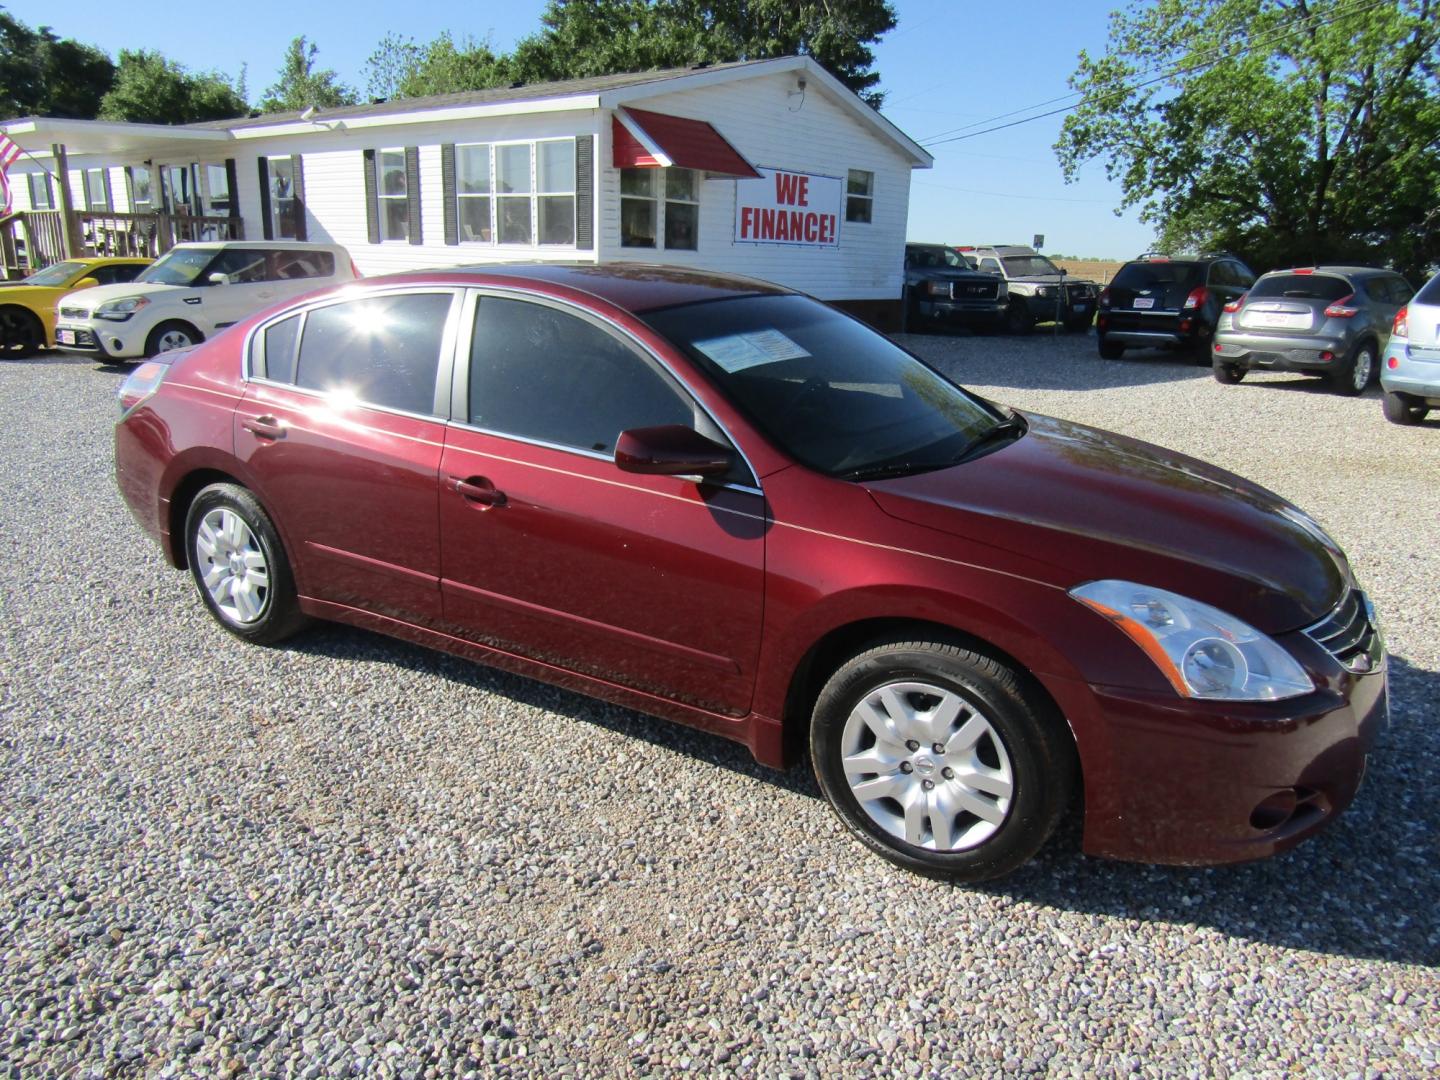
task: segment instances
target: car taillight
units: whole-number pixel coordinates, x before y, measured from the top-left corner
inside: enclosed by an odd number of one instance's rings
[[[121,420],[125,417],[136,407],[155,393],[168,373],[170,364],[151,359],[137,366],[122,383],[117,393],[117,397]]]
[[[1359,308],[1348,304],[1347,302],[1353,300],[1353,293],[1337,300],[1325,308],[1324,313],[1326,317],[1339,318],[1351,318],[1358,314]]]
[[[1408,338],[1408,305],[1400,307],[1395,317],[1392,328],[1392,334],[1399,337]]]
[[[1233,313],[1238,312],[1243,305],[1248,293],[1246,293],[1223,305],[1223,311],[1227,313]]]
[[[1109,308],[1111,305],[1111,300],[1110,289],[1107,287],[1101,291],[1098,301],[1098,305],[1103,308]]]
[[[1183,307],[1184,310],[1192,310],[1200,307],[1204,305],[1208,298],[1208,291],[1203,285],[1191,291],[1184,302]]]

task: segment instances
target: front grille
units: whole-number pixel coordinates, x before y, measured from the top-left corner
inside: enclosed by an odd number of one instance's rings
[[[59,308],[59,316],[65,319],[88,320],[89,316],[89,311],[81,307],[73,307],[63,306]]]
[[[996,297],[998,288],[998,282],[972,284],[968,283],[963,284],[957,283],[953,286],[955,298],[967,299],[992,299]]]
[[[1305,630],[1305,634],[1318,643],[1349,671],[1358,673],[1372,671],[1381,655],[1379,635],[1369,616],[1369,606],[1364,594],[1359,589],[1351,589],[1334,609],[1323,619]]]

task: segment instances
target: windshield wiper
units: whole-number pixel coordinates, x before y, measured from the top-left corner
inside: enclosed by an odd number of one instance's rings
[[[1020,414],[1016,413],[1000,421],[970,442],[952,463],[957,464],[970,460],[988,445],[1006,439],[1017,439],[1026,434],[1029,425]]]
[[[855,468],[839,474],[839,478],[849,481],[869,480],[891,478],[944,468],[952,463],[947,461],[892,461],[872,464]]]

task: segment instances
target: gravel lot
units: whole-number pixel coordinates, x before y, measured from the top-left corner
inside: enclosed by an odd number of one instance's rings
[[[717,1075],[1434,1076],[1440,1068],[1440,814],[1434,782],[1440,759],[1440,422],[1410,431],[1384,423],[1376,394],[1343,400],[1306,381],[1267,375],[1222,388],[1203,370],[1157,354],[1101,363],[1086,337],[1014,339],[959,336],[906,339],[967,384],[1009,403],[1114,428],[1232,466],[1309,508],[1348,549],[1381,609],[1393,652],[1394,714],[1357,805],[1324,835],[1281,859],[1240,867],[1188,871],[1108,863],[1075,854],[1073,828],[1014,879],[973,891],[906,876],[845,837],[804,769],[772,774],[730,743],[356,630],[324,626],[278,651],[246,647],[211,623],[183,575],[168,568],[121,504],[109,472],[115,372],[59,356],[0,365],[0,552],[0,764],[0,1061],[12,1075],[639,1075],[691,1070]]]

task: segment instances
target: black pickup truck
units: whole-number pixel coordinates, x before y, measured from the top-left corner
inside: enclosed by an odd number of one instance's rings
[[[904,266],[905,282],[906,326],[912,332],[939,325],[1000,326],[1006,313],[1007,291],[1005,282],[993,275],[974,271],[953,248],[940,244],[913,244],[906,244]]]

